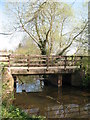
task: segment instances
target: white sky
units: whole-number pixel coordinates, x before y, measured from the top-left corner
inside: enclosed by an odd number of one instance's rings
[[[3,35],[0,34],[0,50],[4,50],[5,49],[10,50],[10,49],[14,50],[18,45],[23,38],[24,36],[24,34],[19,32],[17,33],[15,33],[15,34],[11,36],[7,35],[9,36]],[[5,7],[3,5],[5,4],[2,4],[2,0],[1,1],[0,4],[1,4],[0,7],[0,17],[1,15],[0,22],[0,32],[4,32],[8,33],[7,32],[7,30],[5,31],[5,27],[4,24],[7,25],[9,20],[8,16],[5,14]],[[78,12],[77,17],[79,16],[79,12],[81,12],[82,11],[84,15],[84,12],[80,5],[80,3],[87,1],[85,0],[79,0],[79,3],[78,0],[76,0],[76,4],[75,2],[74,9],[76,12],[77,14]],[[72,1],[71,2],[75,1],[75,0],[63,0],[63,1],[68,2]],[[10,1],[11,3],[11,0],[3,0],[5,2],[9,2]],[[12,0],[14,2],[17,0]],[[22,1],[24,0],[19,0]],[[56,1],[58,0],[53,0]]]
[[[24,36],[22,32],[15,32],[14,34],[10,35],[4,35],[0,34],[0,50],[7,50],[5,49],[10,50],[12,49],[13,50],[17,47],[20,42],[21,40],[22,42],[23,36]],[[1,15],[0,22],[0,33],[5,33],[3,32],[8,33],[9,33],[7,29],[7,25],[10,24],[9,21],[10,17],[9,19],[8,16],[4,13],[6,12],[3,5],[1,6],[0,4],[0,17]],[[11,30],[10,34],[12,32]],[[11,25],[12,27],[12,24]],[[10,28],[10,25],[9,26]]]

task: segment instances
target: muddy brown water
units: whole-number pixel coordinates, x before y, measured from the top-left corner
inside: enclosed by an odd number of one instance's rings
[[[40,82],[39,78],[38,80],[32,80],[32,82],[30,83],[28,82],[23,84],[19,83],[17,83],[16,91],[15,92],[15,96],[14,105],[24,110],[22,111],[28,112],[31,116],[33,115],[37,115],[46,116],[48,118],[89,118],[90,116],[90,90],[83,90],[79,88],[76,88],[68,86],[62,86],[64,87],[57,89],[59,88],[50,85],[46,86],[44,86],[44,81]]]

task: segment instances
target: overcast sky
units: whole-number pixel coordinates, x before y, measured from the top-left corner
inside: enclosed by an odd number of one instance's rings
[[[10,49],[14,50],[22,40],[24,36],[24,34],[19,32],[16,32],[12,35],[2,35],[0,34],[0,50],[4,50],[5,49],[10,50]],[[9,18],[7,14],[6,13],[7,11],[5,10],[7,10],[5,5],[7,5],[5,4],[9,2],[13,1],[11,2],[16,2],[16,0],[0,0],[0,33],[5,32],[6,33],[8,32],[7,29],[4,29],[8,27],[7,26],[9,23],[10,25],[9,20],[10,19],[14,20],[12,19],[14,18]],[[80,20],[80,14],[82,14],[84,15],[82,16],[87,18],[88,11],[87,10],[89,9],[87,7],[84,11],[82,4],[83,3],[87,0],[76,0],[75,4],[74,4],[73,8],[76,16],[78,20],[79,18]],[[62,1],[69,2],[74,2],[75,0],[64,0]],[[19,0],[22,1],[26,2],[28,0]],[[86,13],[85,15],[86,12],[87,11],[87,15]],[[53,0],[56,1],[57,1],[57,0]],[[59,1],[61,0],[58,0]]]

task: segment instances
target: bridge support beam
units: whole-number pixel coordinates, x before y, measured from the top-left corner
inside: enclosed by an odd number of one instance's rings
[[[60,75],[62,74],[58,75],[58,87],[61,87],[62,85],[62,75]]]
[[[14,82],[14,88],[16,88],[16,84],[17,78],[16,76],[13,76]]]

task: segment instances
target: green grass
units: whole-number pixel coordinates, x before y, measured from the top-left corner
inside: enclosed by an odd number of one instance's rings
[[[21,120],[44,120],[45,118],[40,116],[36,117],[38,116],[30,116],[26,113],[24,112],[20,109],[12,105],[11,105],[7,107],[4,105],[2,105],[2,112],[1,110],[2,119],[7,119],[5,118],[9,119],[13,119],[12,120],[16,119]]]

